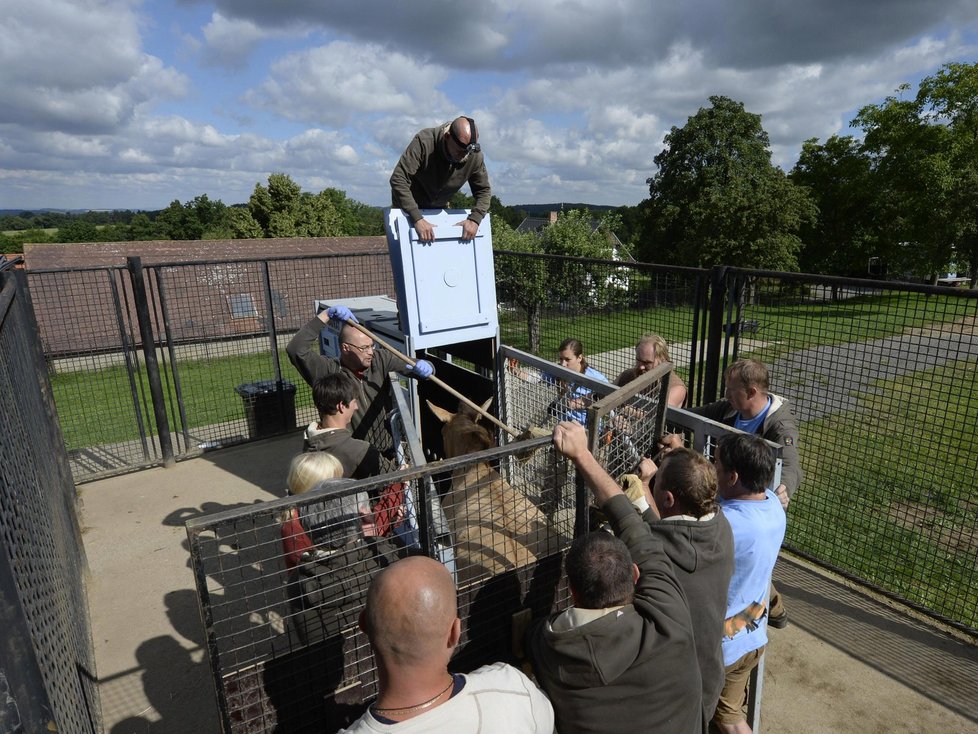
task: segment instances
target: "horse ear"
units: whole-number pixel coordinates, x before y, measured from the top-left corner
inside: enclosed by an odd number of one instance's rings
[[[440,421],[444,423],[449,423],[455,416],[455,414],[434,404],[430,400],[426,400],[427,405]]]

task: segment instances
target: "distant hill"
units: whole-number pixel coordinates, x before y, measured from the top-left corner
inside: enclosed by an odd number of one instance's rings
[[[526,211],[528,216],[544,216],[548,214],[552,211],[566,211],[587,209],[593,212],[602,212],[614,210],[619,207],[603,205],[597,205],[581,203],[568,203],[535,204],[520,204],[510,205],[510,209]]]
[[[49,208],[40,208],[38,209],[0,209],[0,216],[18,216],[25,212],[30,214],[47,213],[72,214],[79,214],[91,211],[87,209],[71,209]],[[111,211],[109,210],[99,210],[102,211]]]

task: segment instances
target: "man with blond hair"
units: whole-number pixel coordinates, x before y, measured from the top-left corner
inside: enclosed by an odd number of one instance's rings
[[[522,672],[502,662],[484,666],[467,675],[449,673],[448,665],[461,634],[461,622],[457,614],[456,590],[449,572],[442,564],[421,555],[398,561],[377,575],[371,583],[360,624],[370,641],[378,667],[379,696],[347,731],[353,733],[369,732],[479,734],[553,734],[554,718],[550,702]]]
[[[662,363],[671,362],[668,350],[668,346],[664,338],[655,333],[646,333],[638,342],[635,347],[635,364],[621,373],[616,381],[616,385],[622,387]],[[673,371],[670,379],[670,385],[667,400],[669,405],[676,407],[682,407],[685,402],[687,394],[687,388],[681,377]]]

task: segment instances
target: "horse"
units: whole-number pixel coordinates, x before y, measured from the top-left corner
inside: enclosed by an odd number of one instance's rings
[[[450,490],[441,501],[456,543],[456,558],[459,586],[469,581],[496,575],[533,563],[554,550],[549,546],[556,545],[556,536],[546,516],[539,508],[502,478],[486,461],[453,471]],[[488,449],[495,445],[489,431],[478,423],[478,415],[463,406],[456,414],[427,401],[431,410],[443,423],[442,433],[445,457],[452,458]],[[482,406],[485,411],[492,398]]]

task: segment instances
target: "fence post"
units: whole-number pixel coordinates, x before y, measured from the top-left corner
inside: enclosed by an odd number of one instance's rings
[[[701,403],[706,404],[714,402],[718,399],[718,388],[720,379],[719,368],[721,357],[721,346],[723,342],[724,322],[725,288],[727,270],[727,266],[714,266],[710,273],[710,291],[709,312],[707,328],[707,348],[704,369],[704,382]]]
[[[263,260],[262,265],[263,271],[264,293],[268,325],[269,341],[275,375],[276,391],[280,421],[280,428],[283,432],[296,428],[294,424],[290,426],[287,422],[287,414],[291,412],[286,410],[286,400],[283,388],[283,381],[279,354],[278,350],[277,331],[275,325],[274,303],[272,293],[268,260]]]
[[[130,274],[137,318],[142,344],[161,453],[164,467],[172,467],[175,463],[161,377],[158,364],[143,270],[140,257],[127,257],[127,268]]]

